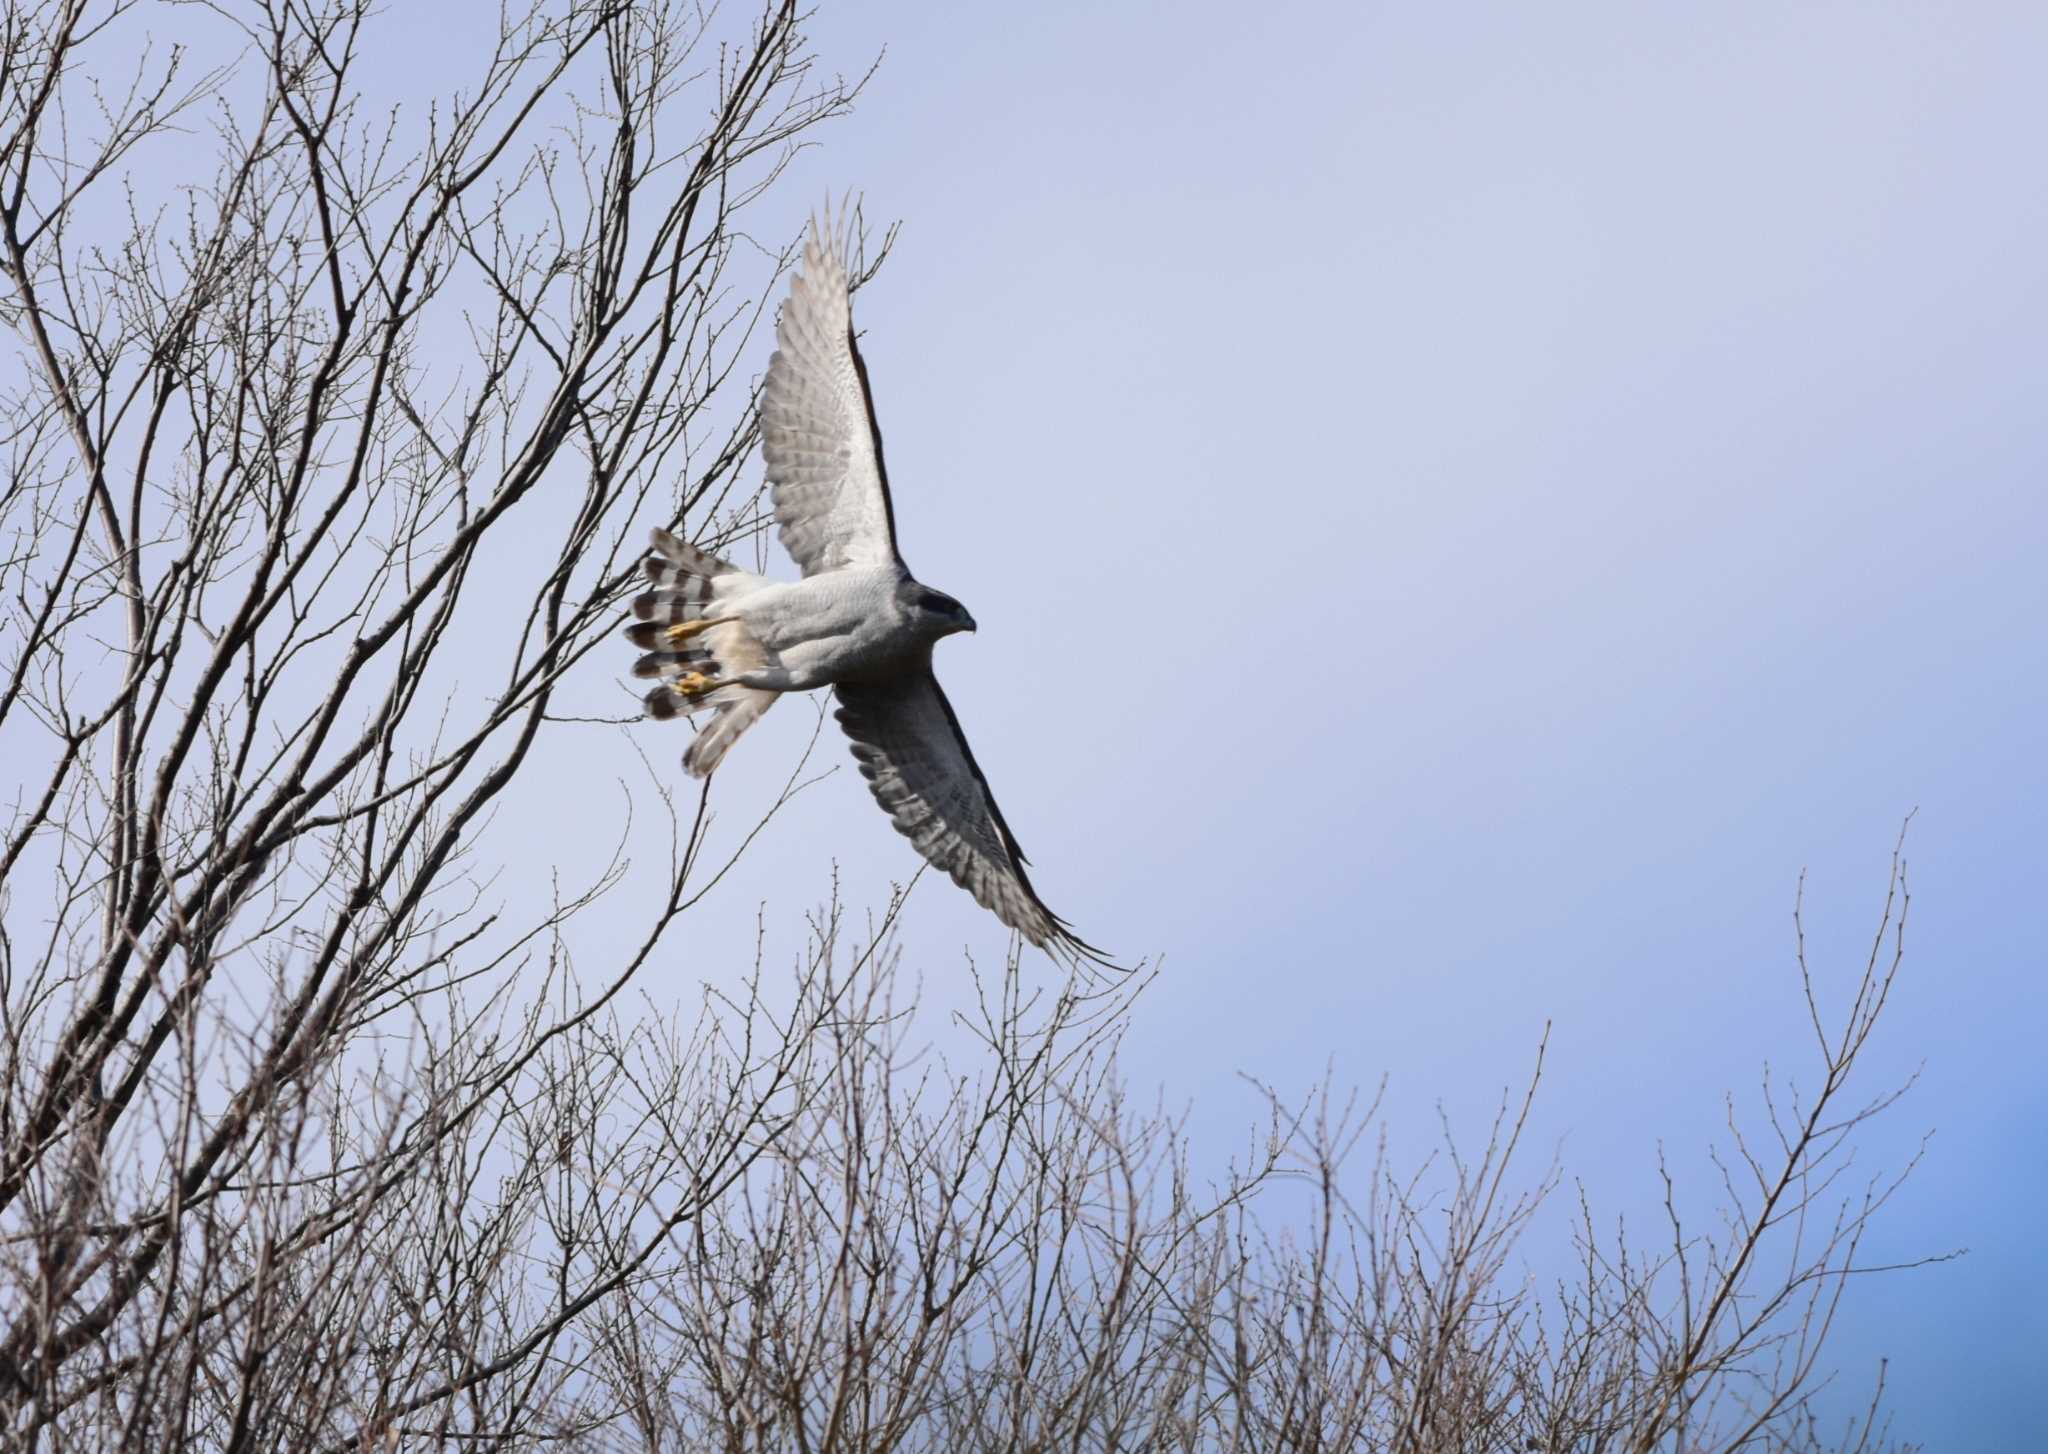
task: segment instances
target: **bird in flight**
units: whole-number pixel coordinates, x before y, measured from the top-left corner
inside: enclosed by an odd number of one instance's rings
[[[831,686],[857,763],[879,805],[922,855],[1033,944],[1059,954],[1106,962],[1044,905],[1027,878],[1024,859],[931,668],[935,642],[976,625],[961,602],[916,580],[899,554],[881,440],[866,368],[852,332],[847,244],[829,218],[822,231],[814,219],[776,329],[777,344],[763,382],[760,418],[763,452],[781,542],[801,570],[802,580],[782,583],[748,572],[656,528],[644,567],[653,586],[635,599],[628,637],[643,651],[634,674],[660,681],[645,699],[655,719],[710,713],[684,756],[684,768],[697,778],[712,774],[736,740],[783,694]]]

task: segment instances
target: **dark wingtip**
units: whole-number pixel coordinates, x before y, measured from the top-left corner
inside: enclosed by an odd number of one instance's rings
[[[1082,939],[1073,932],[1066,921],[1048,910],[1045,915],[1052,925],[1043,937],[1034,939],[1036,946],[1056,959],[1065,959],[1077,968],[1084,963],[1119,976],[1129,976],[1143,966],[1122,966],[1108,953]]]
[[[679,714],[672,694],[667,686],[662,685],[647,693],[643,701],[648,715],[657,720],[670,720]]]

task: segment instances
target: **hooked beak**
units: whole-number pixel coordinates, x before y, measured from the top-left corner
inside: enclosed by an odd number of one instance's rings
[[[977,625],[971,615],[967,615],[963,612],[966,620],[965,629],[968,633],[973,633],[977,631]]]

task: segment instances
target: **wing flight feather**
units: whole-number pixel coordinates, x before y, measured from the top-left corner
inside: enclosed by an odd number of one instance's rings
[[[852,741],[853,753],[879,805],[926,860],[947,873],[983,905],[1034,944],[1107,964],[1101,953],[1077,938],[1036,894],[1025,871],[1025,859],[973,757],[951,707],[934,676],[927,670],[884,682],[841,684],[834,689],[841,704],[836,716]]]
[[[822,231],[814,220],[803,251],[802,271],[794,278],[776,325],[778,348],[771,357],[763,386],[761,421],[763,450],[781,542],[806,576],[849,566],[900,565],[881,445],[865,368],[853,336],[844,241],[829,221]]]

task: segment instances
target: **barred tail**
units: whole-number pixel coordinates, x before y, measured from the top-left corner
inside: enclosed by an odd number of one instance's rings
[[[712,709],[716,715],[697,737],[685,757],[685,768],[696,776],[708,776],[735,740],[768,709],[779,692],[743,686],[732,680],[767,666],[766,652],[738,616],[720,614],[719,601],[746,593],[756,578],[658,528],[643,567],[654,585],[631,603],[637,621],[626,629],[627,638],[646,653],[634,665],[634,675],[661,682],[644,699],[649,715],[662,720]]]
[[[752,578],[729,563],[657,528],[651,532],[652,552],[643,560],[643,570],[654,586],[632,601],[633,614],[642,622],[668,626],[700,619],[720,594],[728,594]]]
[[[779,697],[780,693],[770,690],[730,686],[722,690],[717,710],[708,724],[699,731],[683,758],[684,767],[690,775],[701,778],[709,776],[719,765],[731,746]]]

